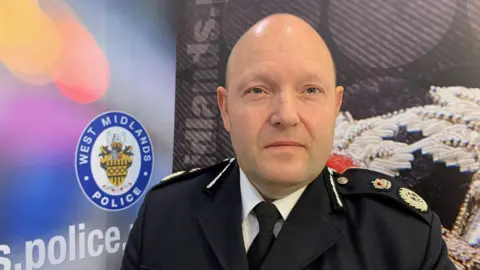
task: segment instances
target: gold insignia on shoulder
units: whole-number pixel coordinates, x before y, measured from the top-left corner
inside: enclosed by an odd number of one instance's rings
[[[380,178],[378,178],[374,180],[373,179],[372,183],[375,189],[384,190],[389,190],[391,188],[392,184],[389,180],[384,179]]]
[[[169,180],[175,177],[184,173],[186,172],[184,171],[179,171],[174,173],[173,173],[167,176],[162,179],[162,182],[168,180]]]
[[[426,212],[428,210],[428,206],[426,202],[416,193],[413,191],[409,189],[405,188],[401,187],[403,188],[400,188],[399,193],[400,196],[406,203],[422,212]]]

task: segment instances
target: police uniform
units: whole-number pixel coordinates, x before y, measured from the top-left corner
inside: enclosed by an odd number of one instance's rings
[[[397,270],[456,269],[448,257],[448,251],[441,235],[441,226],[439,218],[420,197],[397,180],[373,171],[361,169],[350,169],[339,175],[326,167],[321,174],[306,188],[289,215],[262,265],[262,270],[294,270],[298,269],[347,270]],[[189,172],[177,173],[151,189],[145,199],[130,234],[122,263],[122,270],[214,270],[219,269],[248,270],[248,263],[242,235],[242,208],[239,179],[240,170],[235,159],[230,159],[210,167]]]

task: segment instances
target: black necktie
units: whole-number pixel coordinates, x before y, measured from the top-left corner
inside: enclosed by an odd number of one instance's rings
[[[275,236],[273,230],[276,224],[281,217],[281,216],[276,206],[271,203],[261,202],[253,209],[256,215],[259,225],[259,232],[255,238],[251,246],[248,251],[247,255],[249,263],[249,270],[259,270],[265,258],[275,239]]]

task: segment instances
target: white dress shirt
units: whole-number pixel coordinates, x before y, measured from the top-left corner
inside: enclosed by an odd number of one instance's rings
[[[243,171],[240,168],[240,186],[241,192],[243,221],[242,224],[242,232],[246,252],[247,251],[255,238],[259,231],[259,225],[253,209],[256,205],[265,200],[247,178]],[[276,206],[282,217],[277,223],[274,228],[274,234],[277,236],[291,211],[304,191],[306,187],[304,187],[281,199],[275,201],[272,203]]]

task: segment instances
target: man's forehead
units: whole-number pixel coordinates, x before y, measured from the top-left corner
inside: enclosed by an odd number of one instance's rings
[[[315,30],[303,22],[299,23],[298,19],[287,16],[279,16],[286,20],[285,23],[280,20],[275,23],[270,24],[260,23],[245,33],[236,44],[230,55],[227,67],[227,83],[230,77],[237,77],[258,65],[262,66],[269,62],[282,61],[282,63],[300,64],[307,62],[311,70],[322,70],[329,77],[329,73],[334,73],[334,69],[331,55],[325,43]]]
[[[251,59],[251,61],[246,61],[241,65],[236,65],[234,71],[235,75],[247,74],[264,73],[271,71],[280,71],[284,69],[287,71],[291,69],[297,70],[302,73],[313,73],[325,71],[328,71],[329,69],[325,63],[315,58],[311,57],[303,57],[301,58],[291,59],[291,61],[285,62],[281,65],[279,65],[279,61],[275,59]],[[284,63],[289,63],[292,64],[288,66]]]
[[[232,60],[230,70],[230,76],[252,75],[258,73],[264,73],[269,71],[273,68],[276,68],[279,63],[287,64],[299,71],[306,74],[312,73],[313,74],[318,73],[327,74],[333,71],[333,64],[330,55],[320,54],[315,50],[309,48],[298,53],[292,50],[285,50],[281,51],[275,50],[252,50],[251,53],[245,53],[239,54]]]
[[[260,61],[244,66],[240,69],[234,70],[230,73],[231,86],[235,88],[241,88],[250,83],[256,82],[277,83],[285,82],[286,83],[312,83],[319,84],[327,88],[335,86],[335,75],[329,67],[323,67],[314,61],[305,61],[301,64],[280,67],[273,61]]]
[[[319,49],[324,49],[322,45],[321,40],[317,40],[310,38],[301,38],[292,36],[292,37],[279,36],[278,38],[272,37],[253,37],[238,44],[238,48],[237,50],[239,54],[243,54],[264,53],[268,52],[271,53],[280,53],[300,51],[308,50],[309,51],[316,51]]]
[[[284,58],[288,59],[292,57],[303,60],[305,59],[309,59],[320,62],[330,60],[324,53],[320,52],[321,48],[305,46],[289,47],[279,44],[274,47],[269,47],[265,46],[263,47],[249,48],[236,53],[235,57],[233,57],[234,61],[240,64],[243,62],[248,62],[246,63],[255,62],[269,60],[274,60],[280,58]]]

